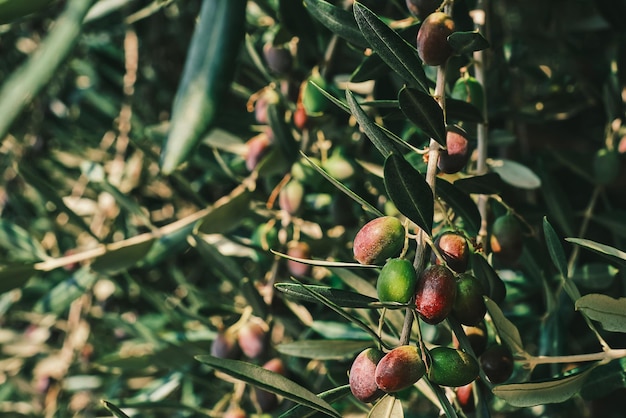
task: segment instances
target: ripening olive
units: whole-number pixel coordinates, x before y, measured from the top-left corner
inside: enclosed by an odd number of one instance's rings
[[[475,405],[473,393],[474,389],[474,383],[469,383],[466,385],[455,388],[455,392],[457,400],[463,412],[468,413],[475,411]]]
[[[429,351],[430,355],[430,364],[428,370],[428,379],[433,382],[440,385],[454,387],[463,386],[473,381],[478,377],[479,371],[479,365],[475,358],[463,351],[448,347],[435,347]]]
[[[211,345],[210,354],[215,357],[232,359],[237,357],[240,351],[239,347],[237,343],[237,338],[233,334],[226,332],[220,332],[215,339]]]
[[[493,253],[497,260],[508,266],[514,265],[521,255],[523,248],[523,236],[522,229],[518,220],[513,214],[508,213],[497,218],[493,223],[492,232],[490,239],[490,246]]]
[[[496,384],[506,382],[512,374],[514,367],[514,359],[512,354],[508,347],[498,344],[488,348],[480,355],[480,365],[490,382]]]
[[[291,215],[295,215],[299,212],[304,196],[304,187],[301,182],[294,180],[290,180],[281,190],[279,194],[278,200],[280,208]]]
[[[465,273],[458,276],[457,281],[457,291],[452,313],[459,322],[464,325],[477,325],[484,317],[486,313],[486,306],[483,297],[485,291],[482,285],[475,277],[470,274]]]
[[[249,139],[246,143],[246,150],[245,159],[246,167],[249,171],[253,171],[259,163],[268,153],[272,145],[272,141],[267,133],[261,133]]]
[[[417,279],[417,275],[411,262],[405,259],[396,258],[389,259],[383,267],[379,275],[376,286],[379,300],[382,302],[392,302],[405,303],[409,301],[413,295]]]
[[[441,0],[406,0],[406,5],[411,14],[421,19],[422,20],[435,11],[441,4]]]
[[[278,75],[286,75],[291,72],[293,65],[293,57],[289,49],[281,45],[273,45],[270,41],[263,46],[263,55],[270,71]]]
[[[462,273],[466,271],[468,267],[470,250],[467,241],[463,235],[452,231],[447,231],[438,236],[433,243],[450,269],[458,273]],[[434,252],[431,255],[431,262],[434,264],[440,264],[440,261]]]
[[[260,322],[252,321],[246,324],[239,330],[237,338],[238,343],[243,353],[249,358],[257,358],[262,354],[266,347],[267,333],[265,327]]]
[[[305,242],[299,241],[293,241],[288,244],[287,255],[296,258],[309,259],[311,255],[311,250],[309,244]],[[311,269],[311,265],[292,260],[287,260],[287,268],[290,274],[296,277],[301,277],[306,276],[310,273]]]
[[[457,173],[464,168],[470,156],[469,147],[469,142],[466,133],[458,127],[453,130],[449,129],[446,134],[446,148],[441,150],[440,153],[438,163],[438,167],[443,173],[450,174]]]
[[[433,66],[444,65],[453,52],[453,50],[447,40],[448,36],[454,32],[455,26],[453,19],[448,15],[442,12],[434,12],[425,18],[418,32],[417,39],[417,48],[419,56],[426,65]]]
[[[384,216],[375,219],[367,223],[359,230],[354,239],[353,248],[354,257],[360,264],[377,264],[383,262],[388,258],[398,256],[404,244],[405,234],[405,230],[400,220],[391,216]]]
[[[431,265],[422,272],[418,280],[415,299],[416,305],[416,310],[422,319],[429,324],[436,324],[444,320],[449,314],[453,307],[456,295],[456,281],[452,273],[448,268],[438,265]]]
[[[377,365],[384,355],[380,350],[373,348],[368,348],[361,352],[355,359],[351,367],[349,377],[349,383],[352,394],[361,401],[367,403],[372,402],[381,397],[384,393],[377,385],[374,377]]]
[[[396,392],[409,387],[418,381],[424,375],[426,370],[420,354],[420,350],[416,346],[404,345],[395,348],[386,354],[379,362],[375,370],[375,381],[378,387],[387,393]]]

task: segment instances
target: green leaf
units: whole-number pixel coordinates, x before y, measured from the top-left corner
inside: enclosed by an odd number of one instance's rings
[[[197,231],[204,234],[223,233],[228,231],[237,226],[246,216],[250,210],[250,203],[252,199],[252,192],[246,187],[241,186],[230,194],[219,199],[214,205],[211,211],[202,219],[198,222]]]
[[[108,401],[104,400],[101,401],[105,409],[112,413],[115,417],[120,418],[129,418],[129,416],[125,414],[122,410],[112,403]]]
[[[338,401],[342,399],[346,396],[351,393],[350,385],[342,385],[324,392],[320,393],[318,396],[328,402],[331,403]],[[315,410],[314,410],[303,405],[298,405],[288,410],[282,414],[281,414],[279,418],[307,418],[315,414]]]
[[[277,143],[284,159],[289,165],[294,162],[298,155],[298,147],[290,130],[290,128],[287,124],[284,117],[285,111],[284,106],[280,103],[276,104],[269,104],[267,108],[267,112],[270,126],[273,134],[273,143]]]
[[[362,48],[366,48],[370,46],[363,36],[356,22],[354,15],[348,11],[333,5],[323,0],[304,0],[304,4],[311,15],[323,25],[332,32],[345,39],[351,43]]]
[[[390,68],[385,63],[378,54],[374,53],[364,58],[362,62],[350,76],[350,81],[353,83],[358,83],[376,79],[390,72]]]
[[[29,232],[20,226],[8,220],[0,219],[0,247],[4,248],[8,253],[10,258],[17,261],[40,261],[49,258],[43,246],[29,234]]]
[[[481,217],[476,204],[472,198],[454,185],[441,178],[436,178],[436,194],[444,200],[454,211],[456,215],[460,216],[463,220],[463,227],[466,233],[470,236],[477,236],[480,229]]]
[[[507,290],[504,283],[497,273],[481,253],[473,252],[471,255],[471,260],[472,270],[474,274],[488,289],[488,296],[497,303],[501,303],[505,299]]]
[[[59,314],[65,311],[73,301],[81,296],[86,292],[90,290],[97,280],[98,276],[89,266],[83,266],[74,273],[71,277],[55,286],[52,290],[37,302],[33,309],[35,312],[42,313],[53,312],[51,313]]]
[[[543,382],[535,382],[500,385],[493,388],[493,394],[504,400],[511,405],[517,407],[529,407],[543,404],[564,402],[579,392],[592,369],[592,367],[583,372],[570,376]]]
[[[373,122],[357,102],[353,94],[350,90],[346,90],[346,96],[349,107],[352,114],[356,119],[362,129],[370,140],[384,157],[388,156],[399,151],[395,143],[389,140],[389,139],[385,133],[378,125]]]
[[[446,145],[446,127],[445,127],[443,110],[434,98],[428,93],[413,88],[403,87],[400,91],[398,97],[400,108],[407,118],[426,133],[430,137],[434,139],[439,143],[444,146]]]
[[[516,326],[509,320],[505,316],[497,304],[492,300],[486,297],[485,298],[485,303],[494,325],[499,335],[506,344],[507,344],[514,354],[524,352],[521,336]]]
[[[626,253],[620,250],[610,246],[593,241],[585,239],[577,238],[565,238],[565,240],[593,251],[599,254],[607,256],[612,259],[616,259],[622,263],[626,263]]]
[[[323,260],[315,259],[308,259],[295,257],[273,250],[271,250],[272,253],[279,256],[287,259],[305,264],[317,266],[330,267],[363,268],[378,268],[381,266],[374,265],[370,265],[355,263],[339,262]]]
[[[610,363],[596,367],[590,374],[585,381],[580,393],[585,400],[591,400],[601,398],[616,390],[621,389],[626,387],[626,359],[624,358],[615,361],[611,361]]]
[[[428,91],[427,85],[428,83],[417,50],[409,44],[397,33],[388,26],[374,13],[362,4],[358,2],[354,4],[353,9],[356,21],[364,37],[367,41],[374,52],[378,54],[384,62],[411,86],[420,88],[424,91]]]
[[[0,266],[0,294],[19,287],[23,286],[37,271],[33,264],[11,264]]]
[[[331,321],[314,320],[311,324],[310,328],[325,339],[328,340],[339,340],[346,339],[368,341],[372,341],[371,335],[368,333],[363,331],[363,329],[351,323]]]
[[[457,54],[469,54],[475,51],[480,51],[489,48],[490,44],[478,30],[473,31],[461,31],[455,32],[448,36],[447,41]]]
[[[549,253],[553,263],[559,271],[559,272],[565,280],[568,276],[566,256],[561,243],[561,240],[558,236],[546,217],[544,215],[543,222],[543,229],[545,238]]]
[[[446,105],[446,114],[448,121],[453,120],[478,123],[485,123],[485,118],[481,110],[471,103],[460,100],[450,98],[446,98],[445,107]]]
[[[483,175],[471,176],[455,180],[453,184],[466,193],[471,194],[500,194],[502,191],[505,185],[500,176],[496,173],[488,173]]]
[[[114,273],[126,269],[135,265],[147,255],[155,242],[154,238],[147,240],[143,239],[137,242],[133,239],[125,240],[120,243],[115,243],[106,245],[106,253],[95,260],[91,266],[93,270],[102,273]]]
[[[277,351],[281,353],[289,356],[312,359],[323,360],[343,360],[354,357],[355,354],[374,344],[370,341],[356,340],[302,340],[289,343],[280,344],[276,346]]]
[[[575,308],[583,313],[584,315],[593,320],[601,323],[603,329],[607,331],[626,333],[626,298],[615,299],[606,295],[593,293],[583,296],[575,302]]]
[[[570,197],[547,169],[546,165],[551,163],[547,161],[540,160],[539,170],[542,184],[541,191],[547,206],[549,215],[564,233],[571,236],[575,233],[574,224],[574,217],[573,210],[570,203]]]
[[[335,289],[331,287],[319,285],[303,285],[291,283],[276,283],[275,288],[287,297],[310,302],[318,302],[306,288],[314,291],[341,307],[352,308],[372,308],[371,304],[379,302],[377,299],[354,292],[345,290]]]
[[[515,187],[532,190],[541,187],[541,180],[536,174],[527,167],[515,161],[503,159],[498,160],[492,160],[488,162],[492,170],[498,174],[507,183]]]
[[[379,400],[370,411],[366,418],[404,418],[404,413],[402,405],[400,399],[399,399],[393,395],[388,394]]]
[[[598,262],[599,263],[589,263],[576,266],[572,275],[571,279],[578,284],[588,289],[597,290],[607,289],[614,281],[616,276],[620,271],[612,265]]]
[[[411,166],[402,156],[395,154],[391,154],[386,158],[384,166],[384,182],[388,195],[401,213],[430,235],[432,230],[432,225],[434,213],[434,202],[432,190],[420,173]]]
[[[331,416],[341,418],[341,416],[330,404],[305,388],[277,373],[270,371],[258,366],[242,361],[219,358],[208,355],[202,355],[194,357],[199,361],[219,371],[269,392],[273,393]]]

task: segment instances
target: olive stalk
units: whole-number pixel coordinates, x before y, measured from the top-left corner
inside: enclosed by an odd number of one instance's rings
[[[542,364],[581,363],[584,362],[599,361],[601,365],[610,362],[610,361],[626,357],[626,349],[613,349],[609,348],[601,352],[575,355],[553,356],[528,356],[523,359],[527,364],[530,370],[534,369],[535,366]]]

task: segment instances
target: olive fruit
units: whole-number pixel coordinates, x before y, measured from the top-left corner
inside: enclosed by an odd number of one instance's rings
[[[435,66],[445,64],[454,51],[448,42],[447,37],[455,31],[455,25],[453,19],[445,13],[441,12],[434,12],[426,17],[422,23],[417,36],[417,48],[419,56],[426,65]]]
[[[268,412],[276,408],[278,404],[278,398],[276,394],[257,388],[255,388],[255,392],[256,400],[259,406],[263,412]],[[262,366],[265,369],[284,376],[285,374],[285,368],[283,363],[280,358],[273,358],[268,361]]]
[[[356,357],[351,367],[349,375],[349,383],[352,394],[358,399],[363,402],[368,403],[372,402],[381,397],[384,393],[377,385],[374,377],[377,365],[384,355],[380,350],[373,348],[367,348]]]
[[[428,379],[432,382],[444,386],[454,387],[463,386],[475,380],[479,374],[479,365],[475,358],[463,351],[448,347],[435,347],[429,351],[430,363],[428,370]]]
[[[418,347],[409,345],[403,345],[395,348],[386,354],[378,363],[375,370],[375,381],[378,387],[387,393],[396,392],[409,387],[415,383],[424,376],[426,370],[420,354]]]
[[[399,219],[391,216],[384,216],[375,219],[367,223],[359,230],[354,238],[353,247],[354,258],[361,264],[377,264],[383,262],[388,258],[398,256],[404,245],[405,233],[404,227]]]
[[[210,354],[215,357],[222,358],[232,359],[237,357],[240,351],[239,347],[237,343],[237,339],[235,335],[227,332],[220,332],[215,339],[211,345]]]
[[[260,133],[247,141],[246,144],[245,163],[246,167],[249,171],[253,171],[259,163],[268,153],[272,145],[272,141],[267,133]]]
[[[287,255],[291,257],[305,259],[309,259],[311,254],[311,250],[309,245],[305,242],[299,241],[293,241],[288,244],[287,251]],[[301,277],[306,276],[310,273],[311,269],[311,265],[303,263],[298,262],[293,260],[287,260],[287,268],[290,274],[296,277]]]
[[[458,273],[462,273],[466,271],[468,267],[470,250],[467,241],[463,235],[452,231],[447,231],[438,236],[433,243],[450,269]],[[431,255],[431,262],[434,264],[440,264],[440,261],[434,252]]]
[[[293,114],[293,122],[296,128],[300,130],[303,130],[309,127],[309,118],[303,105],[299,105],[296,109]]]
[[[291,72],[293,65],[293,57],[289,49],[281,45],[273,45],[270,41],[263,46],[263,55],[270,71],[278,75],[285,75]]]
[[[409,260],[397,258],[393,258],[388,260],[382,269],[379,275],[376,286],[379,300],[382,302],[392,302],[405,303],[409,301],[413,295],[417,278],[416,272],[412,264]]]
[[[490,239],[490,248],[497,260],[508,266],[514,265],[521,255],[523,248],[523,236],[521,227],[519,222],[513,214],[508,213],[497,218],[493,223],[492,232]]]
[[[485,291],[481,283],[475,277],[470,274],[465,273],[458,276],[456,284],[457,288],[455,300],[452,311],[455,318],[463,325],[477,325],[484,317],[486,313],[486,306],[483,297]]]
[[[422,319],[429,324],[436,324],[444,320],[450,313],[453,307],[456,295],[456,281],[453,275],[449,269],[443,266],[437,265],[431,265],[422,272],[418,280],[415,300],[416,306],[416,310]]]
[[[480,365],[490,382],[495,384],[502,383],[509,379],[512,374],[514,367],[514,361],[513,356],[509,348],[503,345],[497,344],[486,349],[480,356]]]
[[[459,128],[447,130],[446,137],[446,148],[441,150],[438,161],[438,167],[441,172],[448,174],[453,174],[459,172],[466,164],[470,156],[469,147],[469,142],[466,133]]]
[[[475,405],[473,393],[474,389],[473,383],[469,383],[466,385],[455,388],[455,392],[457,400],[463,412],[468,413],[475,411]]]
[[[352,178],[355,174],[355,167],[346,155],[344,150],[339,148],[334,150],[329,158],[322,162],[322,167],[330,176],[339,181],[344,182]]]
[[[442,1],[440,0],[406,0],[406,5],[410,13],[415,16],[422,20],[429,15],[435,11],[441,5]]]
[[[301,182],[294,180],[290,180],[281,190],[279,194],[278,200],[280,208],[291,215],[295,215],[299,212],[304,196],[304,187]]]
[[[252,359],[260,356],[264,351],[266,346],[267,334],[265,326],[259,322],[256,321],[252,321],[247,323],[239,330],[237,338],[238,343],[242,351],[247,357]]]
[[[467,326],[463,325],[462,327],[465,334],[475,355],[480,356],[485,350],[487,346],[488,339],[488,335],[486,327],[484,321],[480,321],[477,325],[473,326]]]

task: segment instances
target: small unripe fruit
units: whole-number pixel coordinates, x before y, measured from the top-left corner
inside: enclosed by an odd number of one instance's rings
[[[378,364],[375,371],[375,380],[378,387],[388,393],[396,392],[409,387],[418,381],[425,373],[426,369],[421,357],[419,349],[416,346],[404,345],[395,348],[385,355]]]
[[[384,355],[380,350],[373,348],[368,348],[360,353],[355,359],[351,367],[349,377],[349,383],[352,394],[358,399],[363,402],[368,403],[372,402],[381,397],[384,393],[377,385],[374,377],[377,365]]]
[[[355,168],[353,164],[341,149],[338,149],[333,152],[331,156],[323,162],[322,167],[329,175],[340,182],[344,182],[352,178],[355,174]]]
[[[514,265],[521,255],[523,248],[523,234],[520,224],[514,215],[508,213],[497,218],[493,223],[492,232],[490,239],[490,246],[494,255],[499,261],[508,266]]]
[[[248,323],[242,327],[239,331],[237,339],[239,345],[242,351],[247,357],[252,359],[260,356],[265,349],[266,345],[267,335],[265,327],[258,323],[253,321]]]
[[[417,34],[417,48],[419,56],[426,65],[435,66],[445,64],[448,59],[452,54],[453,50],[446,38],[455,31],[455,27],[454,22],[450,16],[442,12],[434,12],[425,18]]]
[[[289,243],[287,250],[287,255],[296,258],[309,259],[311,255],[311,250],[309,244],[300,241],[295,243],[295,241]],[[310,273],[311,269],[311,265],[291,260],[287,260],[287,266],[288,270],[293,276],[297,277],[301,277],[306,276]]]
[[[353,248],[354,257],[360,264],[378,264],[391,257],[397,257],[404,246],[405,230],[400,220],[391,216],[385,216],[374,219],[363,226],[356,235],[354,239]]]
[[[480,357],[480,365],[490,382],[496,384],[502,383],[509,379],[512,374],[514,367],[514,360],[511,351],[505,345],[495,345],[488,348]]]
[[[436,324],[444,320],[450,313],[453,307],[456,295],[456,281],[450,270],[445,267],[438,265],[432,265],[423,271],[418,280],[416,292],[416,309],[422,319],[429,324]]]
[[[282,46],[277,46],[270,43],[266,43],[263,48],[263,55],[270,71],[278,75],[285,75],[291,72],[293,65],[293,57],[289,49]]]
[[[434,244],[437,249],[450,269],[458,273],[462,273],[467,270],[469,262],[469,247],[467,241],[464,236],[458,233],[449,231],[441,234],[435,239]],[[434,251],[431,255],[431,262],[434,264],[441,264]]]
[[[477,325],[484,317],[486,313],[486,306],[484,302],[483,295],[485,295],[485,290],[479,281],[473,276],[469,274],[461,274],[457,279],[457,291],[452,313],[459,322],[464,325]]]
[[[304,186],[300,182],[295,180],[291,180],[280,191],[278,200],[280,208],[285,211],[291,215],[295,215],[299,212],[304,196]]]
[[[377,281],[377,289],[378,297],[381,302],[392,302],[405,303],[409,301],[414,294],[415,284],[417,280],[417,275],[411,261],[404,259],[395,258],[387,261],[382,269]]]
[[[435,11],[441,4],[441,0],[406,0],[406,5],[411,14],[421,19],[422,20]]]
[[[469,141],[460,129],[456,129],[454,130],[448,130],[446,136],[446,148],[441,150],[440,153],[438,163],[438,168],[444,173],[449,174],[453,174],[458,172],[464,168],[470,156],[469,147]]]
[[[463,386],[473,381],[478,377],[479,371],[479,365],[475,358],[462,351],[447,347],[436,347],[430,350],[430,366],[428,370],[428,377],[430,381],[440,385],[454,387]]]
[[[210,354],[215,357],[222,358],[232,359],[237,357],[240,351],[240,350],[237,344],[237,338],[233,335],[229,333],[219,333],[216,338],[211,345]]]

